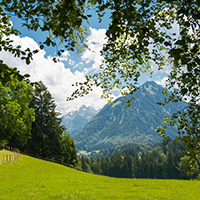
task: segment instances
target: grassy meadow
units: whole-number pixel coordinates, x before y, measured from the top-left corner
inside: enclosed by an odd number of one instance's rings
[[[30,157],[24,155],[20,155],[19,160],[10,162],[0,166],[0,200],[43,200],[47,200],[56,199],[61,200],[65,199],[90,200],[107,199],[120,200],[139,199],[137,200],[150,199],[154,200],[158,199],[177,200],[181,199],[194,200],[200,199],[200,181],[194,180],[189,181],[185,180],[169,180],[135,179],[127,179],[113,178],[97,175],[82,172],[57,164]]]

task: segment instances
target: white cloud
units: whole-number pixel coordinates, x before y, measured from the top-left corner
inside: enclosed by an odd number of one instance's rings
[[[70,55],[68,51],[65,51],[62,53],[62,57],[58,59],[61,61],[68,61],[69,59],[69,57]]]
[[[156,83],[164,87],[165,87],[168,79],[168,77],[165,77],[163,78],[159,81],[155,81]]]
[[[76,62],[71,59],[69,59],[69,65],[72,65],[72,67],[75,63]]]
[[[73,68],[74,69],[78,68],[79,67],[83,66],[83,62],[80,62],[76,64]]]
[[[84,81],[86,72],[84,70],[81,72],[76,70],[73,74],[70,68],[66,68],[63,62],[54,63],[51,56],[44,57],[46,53],[44,50],[40,50],[38,53],[33,56],[33,60],[30,65],[27,66],[24,61],[18,58],[14,58],[12,54],[2,51],[0,52],[0,56],[4,61],[7,64],[12,67],[16,67],[20,70],[21,74],[27,73],[31,75],[31,81],[42,81],[48,88],[52,95],[55,99],[57,106],[57,110],[64,114],[71,110],[78,109],[83,103],[87,106],[92,106],[96,108],[101,108],[106,102],[106,100],[100,100],[101,89],[97,88],[94,92],[83,98],[79,98],[71,102],[66,102],[66,97],[70,96],[74,92],[75,88],[71,86],[72,83]],[[28,37],[11,36],[14,41],[14,45],[20,45],[24,48],[28,47],[32,50],[39,49],[38,45],[32,38]],[[64,52],[59,60],[67,61],[72,64],[75,62],[70,58],[69,52]]]
[[[89,28],[91,32],[91,34],[88,38],[88,42],[87,43],[90,50],[87,49],[82,56],[82,60],[86,62],[87,64],[91,62],[91,61],[95,62],[92,64],[92,68],[91,68],[86,71],[94,70],[98,70],[103,58],[100,54],[101,49],[102,51],[103,44],[107,43],[106,42],[106,38],[105,40],[106,34],[105,36],[106,30],[107,29],[98,29],[98,30],[94,28]]]

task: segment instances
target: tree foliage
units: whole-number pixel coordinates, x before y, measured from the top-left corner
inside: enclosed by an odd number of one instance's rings
[[[183,0],[177,1],[173,1],[167,0],[163,1],[157,0],[152,2],[148,0],[142,1],[135,0],[123,1],[100,1],[97,12],[100,13],[108,8],[111,13],[111,22],[106,33],[108,39],[101,52],[104,59],[100,71],[92,76],[86,77],[85,87],[76,90],[68,100],[72,100],[76,97],[85,95],[91,91],[93,86],[100,86],[103,90],[102,97],[112,99],[111,95],[113,89],[117,89],[124,95],[136,91],[139,79],[142,73],[149,73],[150,78],[154,72],[153,66],[159,70],[170,69],[166,87],[163,93],[166,97],[164,102],[159,103],[164,106],[171,102],[177,102],[190,97],[189,105],[186,108],[175,113],[171,116],[167,116],[164,120],[163,126],[158,127],[157,132],[165,138],[166,131],[166,126],[172,126],[177,122],[179,125],[179,136],[177,140],[182,140],[187,148],[186,153],[189,157],[188,167],[192,168],[196,159],[200,154],[200,129],[199,125],[200,119],[200,107],[198,102],[200,95],[200,24],[200,2],[195,0],[187,1]],[[174,25],[178,29],[178,33],[173,29]],[[128,106],[130,106],[131,100],[127,100]],[[83,83],[75,83],[79,86]],[[173,86],[177,85],[178,89]]]
[[[56,112],[56,105],[54,100],[52,96],[45,85],[40,81],[35,87],[35,93],[29,104],[29,107],[35,110],[35,122],[32,123],[31,136],[23,150],[31,154],[58,161],[62,162],[68,165],[76,166],[77,162],[77,154],[75,145],[72,138],[71,139],[68,132],[67,132],[65,127],[61,125],[62,119],[58,117],[60,113]]]
[[[160,144],[156,147],[152,149],[152,151],[141,152],[137,152],[136,148],[130,147],[126,149],[122,150],[117,153],[112,154],[110,158],[107,156],[97,156],[96,158],[92,157],[90,158],[82,156],[80,158],[82,165],[82,170],[87,172],[100,174],[114,177],[133,178],[133,177],[137,178],[174,179],[196,179],[199,172],[199,162],[194,165],[193,175],[192,173],[191,176],[187,176],[183,171],[186,170],[185,165],[188,161],[188,157],[181,157],[182,147],[181,142],[175,142],[171,138],[167,138],[167,150],[165,146]],[[130,154],[134,148],[134,154]]]
[[[57,0],[46,1],[38,0],[24,1],[18,0],[14,1],[10,0],[2,0],[0,3],[0,51],[3,50],[12,53],[14,57],[18,57],[25,60],[26,64],[30,64],[31,60],[33,59],[33,55],[39,51],[39,48],[32,51],[28,48],[23,50],[20,45],[16,46],[17,47],[13,46],[13,42],[9,37],[11,34],[16,35],[20,35],[20,30],[13,29],[11,22],[9,20],[11,16],[17,16],[22,22],[22,26],[26,27],[28,31],[29,30],[36,31],[38,30],[49,33],[45,40],[40,42],[40,49],[42,49],[46,46],[55,46],[59,43],[64,43],[65,48],[72,51],[76,50],[79,54],[86,47],[85,38],[84,36],[87,35],[87,30],[83,24],[83,21],[87,21],[89,16],[85,14],[86,5],[84,0],[77,1],[73,0],[68,1],[62,0],[57,1]],[[15,73],[10,68],[9,71],[7,65],[0,59],[0,64],[1,70],[5,72],[5,76],[0,79],[4,83],[10,79],[10,74]],[[59,57],[64,50],[59,48],[57,51]],[[23,76],[18,73],[20,78],[24,78]],[[57,62],[56,58],[52,59]]]
[[[10,82],[9,80],[4,86],[0,81],[0,138],[0,143],[4,145],[8,143],[9,139],[14,136],[18,138],[18,143],[19,141],[22,146],[27,142],[30,137],[31,133],[31,127],[32,123],[35,119],[34,109],[28,107],[29,102],[31,99],[33,95],[33,90],[32,86],[28,84],[24,81],[20,81],[13,75],[12,74]],[[3,72],[0,76],[4,76]]]
[[[77,166],[78,163],[77,152],[75,144],[72,138],[70,137],[69,132],[66,131],[62,134],[61,139],[61,156],[62,162],[70,166]]]
[[[154,71],[152,66],[156,66],[158,70],[162,70],[169,66],[170,71],[166,88],[163,92],[166,96],[166,100],[160,104],[165,105],[171,102],[182,101],[186,96],[190,98],[189,107],[163,119],[165,124],[157,129],[158,133],[165,137],[165,132],[166,126],[172,126],[177,122],[180,126],[178,140],[184,141],[189,159],[189,167],[194,165],[195,160],[199,155],[200,147],[199,143],[200,139],[200,130],[199,126],[200,118],[199,114],[200,109],[198,104],[200,88],[199,79],[200,81],[200,46],[199,42],[200,34],[200,2],[197,0],[180,0],[176,1],[166,0],[163,1],[159,0],[152,1],[146,0],[142,1],[138,0],[72,0],[68,1],[62,0],[41,1],[41,0],[24,1],[18,0],[13,1],[9,0],[3,0],[0,4],[1,25],[0,26],[0,48],[10,52],[14,55],[23,59],[29,64],[34,53],[37,53],[38,50],[31,52],[29,48],[25,50],[21,50],[20,46],[14,47],[8,36],[12,34],[18,35],[20,31],[12,29],[8,14],[14,15],[23,20],[23,25],[29,30],[35,30],[48,31],[49,35],[45,41],[41,41],[40,48],[42,49],[44,45],[51,46],[56,46],[54,38],[66,44],[66,49],[70,50],[79,49],[85,46],[84,39],[86,31],[82,24],[90,17],[85,11],[93,6],[98,14],[100,22],[105,12],[109,9],[111,22],[106,33],[107,41],[101,52],[104,59],[100,71],[92,76],[86,76],[86,82],[75,85],[80,85],[80,89],[76,90],[68,100],[72,100],[77,97],[87,94],[91,91],[93,86],[100,86],[103,90],[102,98],[111,98],[111,91],[116,88],[124,95],[130,92],[132,93],[138,89],[137,84],[142,73],[149,73],[151,77]],[[4,83],[10,79],[10,72],[5,64],[1,59],[0,64],[5,73],[5,77],[1,78]],[[175,24],[178,28],[178,34],[172,29]],[[60,56],[63,49],[57,51]],[[130,106],[131,101],[127,100],[128,106]],[[174,89],[174,85],[178,85],[178,89]],[[171,95],[168,95],[167,91],[171,91]]]

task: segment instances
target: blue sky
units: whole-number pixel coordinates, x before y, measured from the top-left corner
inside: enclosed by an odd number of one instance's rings
[[[101,63],[101,57],[99,52],[101,49],[104,42],[105,44],[105,33],[109,23],[109,13],[104,18],[102,22],[99,25],[97,16],[93,16],[90,21],[89,30],[88,44],[92,51],[87,50],[80,56],[76,55],[75,53],[66,51],[62,54],[60,58],[61,62],[56,64],[52,61],[52,57],[55,56],[56,48],[45,48],[35,55],[31,63],[28,67],[24,62],[17,58],[13,58],[13,56],[6,52],[0,52],[0,57],[10,66],[18,68],[22,74],[27,73],[31,75],[30,79],[33,81],[42,81],[48,88],[51,93],[55,99],[57,106],[57,110],[64,114],[77,109],[82,105],[91,106],[97,109],[102,108],[107,102],[106,100],[100,99],[101,93],[101,89],[97,88],[90,94],[88,96],[79,98],[71,102],[66,102],[66,97],[71,95],[75,89],[71,85],[77,81],[79,82],[85,80],[85,76],[99,70],[99,66]],[[47,33],[27,31],[26,28],[21,27],[21,22],[17,18],[13,17],[12,19],[13,27],[18,29],[22,32],[20,36],[10,36],[14,41],[14,45],[20,45],[24,48],[28,47],[33,50],[39,48],[39,41],[43,41]],[[166,79],[167,74],[169,70],[167,66],[162,72],[158,72],[154,66],[152,66],[155,70],[155,72],[152,79],[149,74],[144,74],[140,80],[140,84],[142,84],[148,80],[153,80],[162,85],[163,85]],[[114,97],[117,98],[118,96]]]

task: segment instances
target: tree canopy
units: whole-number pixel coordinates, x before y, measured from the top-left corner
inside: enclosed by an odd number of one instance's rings
[[[58,38],[61,43],[65,43],[66,50],[76,50],[79,52],[86,46],[84,37],[87,32],[83,24],[88,21],[90,15],[85,13],[93,7],[99,15],[100,22],[106,11],[110,11],[110,16],[111,22],[106,33],[107,41],[101,52],[104,59],[99,72],[91,76],[87,76],[85,83],[76,83],[81,88],[76,90],[68,100],[72,100],[77,97],[87,94],[93,89],[93,86],[100,86],[103,90],[102,97],[112,100],[111,94],[112,90],[116,88],[124,95],[132,93],[138,89],[138,81],[142,73],[148,73],[151,77],[155,69],[162,70],[168,67],[170,72],[165,90],[163,92],[166,96],[165,102],[159,103],[165,105],[171,102],[182,101],[185,97],[190,98],[190,102],[186,108],[165,118],[163,126],[159,127],[157,130],[159,134],[165,137],[165,130],[166,126],[171,126],[175,123],[179,123],[179,135],[178,140],[182,140],[187,148],[186,153],[189,157],[188,166],[192,166],[199,155],[200,147],[200,107],[198,103],[200,94],[200,66],[200,2],[197,0],[180,0],[176,1],[168,0],[163,1],[159,0],[150,1],[146,0],[87,0],[70,1],[60,0],[43,1],[39,0],[24,1],[18,0],[13,1],[9,0],[3,0],[0,4],[0,12],[1,16],[0,21],[0,48],[10,52],[14,55],[23,59],[29,64],[34,53],[37,53],[38,50],[31,52],[29,48],[25,50],[21,50],[20,46],[12,47],[12,41],[7,37],[11,34],[19,35],[19,30],[14,30],[9,21],[9,14],[14,15],[21,19],[24,23],[22,24],[29,30],[35,30],[48,31],[49,35],[45,41],[41,41],[40,48],[51,45],[55,46],[54,38]],[[1,59],[0,66],[5,72],[5,76],[0,78],[3,84],[11,77],[7,67]],[[173,30],[173,25],[178,26],[178,33]],[[63,50],[62,48],[57,52],[59,56]],[[126,101],[130,105],[131,99]],[[171,91],[170,96],[167,91]]]
[[[35,93],[29,104],[29,107],[35,110],[35,120],[32,124],[31,133],[31,137],[28,141],[26,145],[19,149],[21,149],[28,153],[46,158],[57,161],[59,161],[69,166],[76,166],[77,162],[77,153],[75,145],[72,138],[71,139],[68,132],[67,132],[65,127],[61,124],[62,120],[59,116],[59,112],[56,112],[56,104],[50,92],[48,91],[46,87],[41,81],[37,83],[37,86],[34,85]],[[16,138],[14,138],[13,142],[16,146]]]
[[[33,93],[34,92],[32,86],[24,81],[20,81],[13,75],[12,74],[10,82],[9,80],[4,86],[0,81],[0,138],[0,143],[3,145],[7,144],[10,138],[16,136],[23,147],[23,145],[27,142],[30,137],[31,133],[31,127],[32,123],[35,119],[34,109],[28,107],[28,102],[32,99]]]
[[[200,92],[200,2],[195,0],[187,1],[182,0],[178,1],[173,1],[169,0],[163,1],[157,0],[152,2],[147,0],[143,1],[138,0],[120,1],[112,0],[114,1],[101,2],[98,7],[98,13],[109,9],[111,12],[111,22],[106,33],[108,39],[101,52],[104,59],[102,63],[100,72],[86,78],[85,87],[82,87],[82,83],[76,83],[76,85],[80,85],[80,89],[77,89],[68,100],[72,100],[77,97],[89,93],[93,86],[100,86],[103,90],[102,97],[112,99],[111,95],[113,89],[118,89],[122,95],[132,93],[138,89],[138,82],[142,73],[149,73],[151,78],[156,65],[156,70],[162,70],[168,67],[170,71],[165,89],[163,93],[166,97],[164,102],[159,102],[163,106],[171,102],[175,102],[190,99],[187,107],[170,116],[165,117],[162,126],[158,127],[157,132],[166,139],[166,126],[172,126],[178,122],[179,128],[177,140],[182,140],[187,148],[185,153],[189,156],[188,168],[190,168],[194,165],[195,159],[199,157],[200,147],[200,106],[199,106]],[[173,26],[177,27],[178,32],[174,31]],[[131,99],[126,101],[131,106]]]

